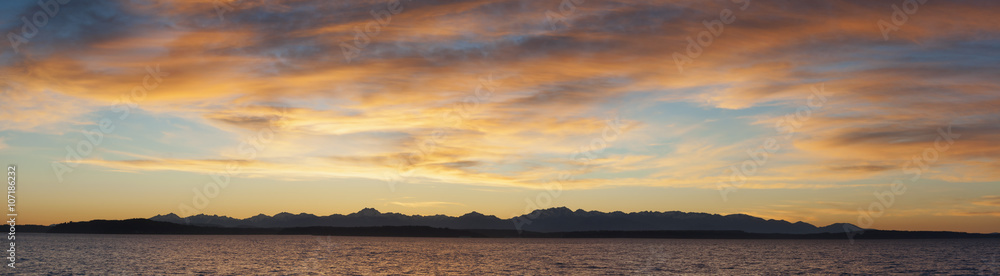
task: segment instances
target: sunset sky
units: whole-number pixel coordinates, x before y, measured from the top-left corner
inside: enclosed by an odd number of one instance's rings
[[[386,213],[459,215],[473,211],[508,218],[538,208],[560,207],[605,211],[682,211],[748,215],[823,225],[838,222],[859,224],[859,216],[871,216],[870,229],[1000,232],[1000,1],[676,1],[606,0],[346,1],[295,0],[227,1],[51,1],[45,6],[33,0],[0,2],[0,27],[6,38],[0,45],[0,163],[17,165],[19,219],[26,223],[45,224],[96,219],[122,219],[192,211],[243,218],[262,213],[347,214],[370,206]],[[753,164],[742,185],[731,169]],[[221,174],[231,179],[220,186],[212,181]]]

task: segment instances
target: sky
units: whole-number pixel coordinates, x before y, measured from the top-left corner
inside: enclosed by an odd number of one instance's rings
[[[97,219],[147,218],[159,214],[216,214],[240,218],[275,213],[350,214],[368,206],[387,213],[459,215],[474,211],[505,218],[551,207],[605,211],[678,211],[749,215],[824,225],[841,222],[877,229],[1000,232],[1000,20],[997,1],[821,1],[764,0],[669,1],[611,0],[327,1],[311,0],[97,1],[33,0],[0,2],[0,28],[6,35],[0,46],[0,163],[16,166],[17,212],[23,223],[46,224]]]

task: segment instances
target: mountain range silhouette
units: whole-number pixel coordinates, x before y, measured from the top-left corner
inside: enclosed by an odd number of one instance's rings
[[[794,223],[783,220],[765,219],[743,214],[721,215],[715,214],[672,211],[662,212],[647,211],[626,213],[618,211],[608,213],[597,211],[572,210],[565,207],[536,210],[530,213],[508,219],[502,219],[495,216],[473,212],[457,217],[442,215],[425,216],[394,213],[384,213],[372,208],[365,208],[355,213],[345,215],[337,214],[322,216],[304,213],[294,214],[284,212],[271,216],[262,214],[244,219],[237,219],[232,217],[200,214],[183,218],[175,214],[157,215],[149,220],[188,225],[211,227],[252,228],[332,227],[424,226],[437,228],[460,229],[482,229],[527,231],[544,233],[588,231],[741,231],[750,233],[797,234],[841,233],[862,229],[850,224],[837,223],[822,227],[799,221]]]

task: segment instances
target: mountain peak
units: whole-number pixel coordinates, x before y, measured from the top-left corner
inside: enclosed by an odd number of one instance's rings
[[[163,219],[172,219],[170,220],[177,219],[181,219],[179,216],[173,213],[168,213],[170,214],[162,215],[157,215],[151,218],[152,220]]]
[[[572,210],[564,206],[562,207],[556,207],[545,209],[538,209],[532,212],[532,213],[539,212],[543,214],[550,215],[566,215],[571,214],[574,212]]]
[[[155,216],[150,218],[150,220],[164,222],[170,222],[174,223],[185,224],[185,220],[173,213],[168,213],[170,214],[162,215],[157,215]]]
[[[556,207],[548,209],[551,211],[556,211],[562,213],[571,213],[574,211],[564,206],[560,206],[562,207]]]
[[[382,213],[381,212],[373,208],[364,208],[356,213],[355,212],[356,215],[367,216],[374,216],[379,215]]]
[[[485,215],[475,211],[468,213],[461,216],[459,217],[462,218],[467,218],[482,217],[486,217]]]
[[[285,218],[294,217],[295,215],[291,213],[287,212],[282,212],[277,214],[276,214],[272,217],[277,218]]]

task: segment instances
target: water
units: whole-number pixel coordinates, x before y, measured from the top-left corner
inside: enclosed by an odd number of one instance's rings
[[[17,236],[17,269],[4,268],[3,272],[21,275],[109,275],[217,274],[222,275],[340,275],[399,274],[476,275],[491,274],[576,275],[777,274],[938,274],[993,275],[1000,273],[1000,240],[861,240],[852,244],[845,240],[662,240],[640,239],[509,239],[267,236],[99,235],[22,233]]]

